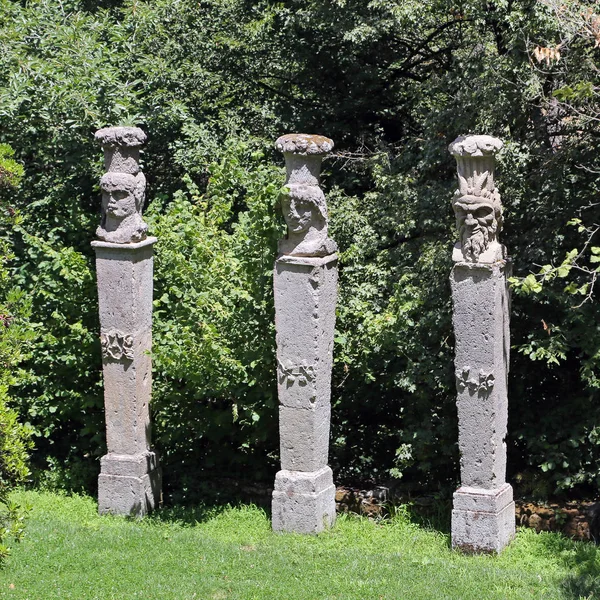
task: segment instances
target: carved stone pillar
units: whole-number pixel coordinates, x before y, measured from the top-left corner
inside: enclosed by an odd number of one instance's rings
[[[507,419],[508,415],[507,380],[509,361],[509,321],[510,303],[507,278],[510,274],[510,265],[504,246],[497,241],[502,224],[502,208],[499,194],[494,183],[495,154],[502,146],[501,140],[488,136],[461,136],[450,145],[449,150],[456,159],[458,167],[459,188],[452,199],[460,241],[454,247],[451,280],[454,307],[453,320],[456,342],[455,357],[459,435],[461,485],[454,495],[452,518],[452,545],[465,551],[480,552],[500,552],[509,542],[515,533],[515,508],[511,486],[505,481]]]
[[[145,189],[145,178],[139,167],[139,148],[147,138],[141,129],[130,127],[113,127],[99,130],[94,137],[103,146],[107,171],[100,181],[102,193],[102,219],[96,233],[100,241],[92,242],[96,255],[104,386],[106,429],[108,454],[102,457],[98,496],[100,513],[142,516],[159,504],[161,490],[161,475],[156,454],[151,450],[149,405],[151,396],[151,342],[153,275],[153,248],[156,238],[146,236],[147,226],[141,218]]]
[[[337,246],[327,235],[327,209],[324,195],[318,184],[322,157],[333,148],[333,142],[324,136],[292,134],[277,139],[276,147],[284,153],[287,168],[286,193],[281,196],[282,211],[288,227],[287,237],[279,242],[279,256],[275,262],[274,276],[277,346],[281,469],[276,476],[272,502],[272,524],[274,530],[304,533],[316,533],[332,526],[335,519],[335,490],[331,469],[327,466],[330,422],[330,397],[333,342],[337,296]]]

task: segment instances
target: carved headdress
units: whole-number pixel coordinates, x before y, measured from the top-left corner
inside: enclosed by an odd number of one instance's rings
[[[459,136],[449,147],[450,153],[456,158],[458,172],[459,186],[454,195],[452,203],[456,218],[456,223],[460,240],[457,245],[453,260],[472,262],[493,262],[504,257],[504,250],[497,240],[502,227],[502,208],[500,195],[495,186],[494,179],[495,153],[503,146],[501,141],[490,136]]]

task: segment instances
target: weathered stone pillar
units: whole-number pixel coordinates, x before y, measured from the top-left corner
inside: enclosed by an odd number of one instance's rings
[[[468,551],[499,552],[509,543],[515,532],[515,510],[512,488],[505,480],[507,419],[508,415],[507,382],[509,358],[509,294],[507,283],[510,267],[505,248],[497,239],[502,226],[502,208],[499,193],[494,184],[495,153],[503,146],[501,140],[488,136],[460,136],[448,148],[457,161],[459,186],[452,201],[460,240],[454,247],[451,280],[454,307],[453,320],[456,342],[455,357],[459,435],[461,485],[454,495],[452,518],[452,546]]]
[[[145,178],[139,167],[139,148],[147,139],[142,129],[130,127],[113,127],[98,130],[95,137],[104,150],[106,172],[100,182],[102,193],[102,221],[96,232],[99,241],[92,242],[96,255],[108,454],[102,457],[98,496],[99,512],[142,516],[159,504],[161,489],[161,475],[156,454],[151,450],[149,404],[151,396],[151,342],[153,275],[153,248],[156,238],[146,236],[147,227],[141,216],[145,192]]]
[[[304,533],[316,533],[332,526],[335,519],[335,490],[331,469],[327,466],[330,422],[330,396],[334,330],[337,295],[337,245],[328,237],[326,201],[318,182],[322,159],[333,147],[333,142],[327,138],[315,135],[289,134],[278,139],[275,146],[284,153],[287,169],[286,192],[281,199],[282,211],[288,227],[287,237],[279,242],[279,256],[275,264],[274,275],[277,345],[281,469],[276,476],[272,502],[272,524],[274,530]]]

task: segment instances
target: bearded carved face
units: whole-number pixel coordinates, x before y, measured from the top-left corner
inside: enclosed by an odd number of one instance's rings
[[[468,260],[477,261],[479,257],[489,246],[490,242],[495,241],[499,223],[493,199],[480,196],[467,196],[458,197],[453,204],[459,234],[463,253]]]
[[[133,193],[125,189],[110,189],[108,186],[103,189],[104,199],[106,203],[106,212],[112,216],[121,219],[136,213],[136,203]]]

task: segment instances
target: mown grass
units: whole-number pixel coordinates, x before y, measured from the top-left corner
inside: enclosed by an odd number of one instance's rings
[[[557,534],[519,531],[516,540],[499,556],[466,556],[450,550],[448,535],[416,525],[403,510],[391,520],[378,523],[352,516],[341,516],[333,530],[314,537],[273,534],[267,514],[259,508],[249,506],[163,510],[142,521],[116,517],[98,517],[94,500],[86,497],[67,497],[49,493],[19,492],[16,497],[33,505],[25,540],[16,546],[0,576],[0,598],[39,600],[66,599],[128,600],[255,599],[439,599],[600,599],[600,553],[592,544],[572,542]]]

